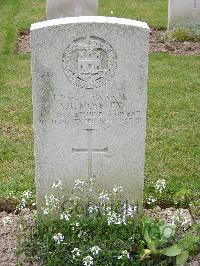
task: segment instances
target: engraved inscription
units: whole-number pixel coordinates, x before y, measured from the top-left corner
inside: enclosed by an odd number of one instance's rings
[[[63,55],[62,62],[63,69],[66,76],[75,86],[82,88],[88,89],[92,89],[100,87],[112,78],[115,72],[117,65],[117,61],[116,54],[114,50],[110,44],[104,40],[99,38],[87,35],[86,37],[83,37],[76,40],[68,46]]]
[[[86,130],[88,134],[88,148],[86,149],[78,149],[72,148],[72,152],[75,153],[87,153],[88,155],[88,179],[93,177],[93,153],[107,153],[108,151],[108,147],[107,147],[103,149],[93,149],[92,146],[93,146],[92,143],[92,133],[94,129],[86,129]]]
[[[49,118],[44,118],[41,114],[39,119],[40,123],[48,123],[56,125],[66,125],[75,126],[86,125],[90,124],[90,126],[95,125],[108,125],[113,122],[124,123],[136,123],[140,124],[142,121],[142,116],[143,112],[138,106],[130,105],[128,99],[127,95],[124,93],[120,93],[115,95],[99,95],[95,94],[88,97],[82,97],[77,95],[73,95],[53,94],[51,101],[54,102],[55,109],[52,108],[48,117]]]

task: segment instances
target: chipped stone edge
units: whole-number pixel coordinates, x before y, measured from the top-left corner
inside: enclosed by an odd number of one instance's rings
[[[123,25],[132,26],[140,28],[142,28],[149,31],[150,30],[148,25],[144,22],[129,19],[113,17],[97,16],[82,16],[80,17],[69,17],[57,19],[54,19],[41,22],[35,23],[31,25],[31,31],[48,27],[61,25],[68,24],[87,23],[105,23]]]

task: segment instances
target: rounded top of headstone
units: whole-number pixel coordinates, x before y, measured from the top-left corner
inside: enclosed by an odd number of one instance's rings
[[[113,17],[95,16],[82,16],[80,17],[70,17],[57,19],[49,20],[32,24],[31,27],[31,31],[43,28],[49,27],[62,25],[66,24],[89,23],[103,23],[116,24],[121,25],[132,26],[144,29],[149,31],[149,27],[148,27],[147,23],[139,21],[129,19]]]

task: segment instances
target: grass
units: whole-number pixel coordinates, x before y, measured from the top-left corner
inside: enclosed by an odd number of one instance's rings
[[[112,16],[119,17],[125,17],[127,18],[139,20],[147,22],[152,28],[166,29],[167,25],[168,1],[166,0],[122,0],[101,0],[99,6],[100,4],[100,15]]]
[[[0,172],[0,197],[5,198],[11,190],[18,197],[22,191],[29,187],[34,189],[34,174],[33,147],[32,124],[31,86],[31,78],[30,55],[19,55],[15,53],[15,47],[17,35],[20,29],[28,28],[31,23],[45,18],[44,1],[37,0],[31,2],[28,0],[22,1],[8,0],[6,1],[0,0],[0,16],[1,22],[0,45],[0,88],[1,92],[0,111],[1,128],[0,129],[1,136],[0,143],[0,159],[1,163]]]
[[[180,189],[191,190],[195,196],[200,188],[199,178],[200,176],[199,165],[200,149],[197,141],[200,136],[199,127],[200,115],[198,111],[200,95],[199,89],[200,83],[200,79],[198,72],[200,65],[199,57],[185,56],[180,56],[161,54],[154,54],[150,55],[148,97],[149,97],[148,110],[147,146],[146,167],[146,183],[147,187],[151,179],[166,178],[168,184],[169,190],[166,196],[168,201]]]
[[[199,100],[200,94],[199,90],[200,80],[198,73],[200,66],[199,57],[170,55],[166,54],[151,54],[149,63],[148,110],[148,117],[146,163],[145,169],[146,177],[145,195],[153,194],[153,183],[159,178],[166,178],[168,185],[168,189],[161,201],[171,204],[172,199],[179,190],[191,190],[195,196],[200,188],[199,177],[199,162],[200,152],[198,142],[200,136],[198,124],[200,120],[199,107]],[[30,55],[15,54],[15,46],[17,35],[20,29],[29,28],[31,23],[44,19],[45,15],[45,0],[30,0],[0,0],[0,16],[1,22],[0,45],[0,88],[1,94],[0,113],[1,129],[0,146],[0,158],[1,162],[0,173],[0,198],[5,199],[11,190],[18,196],[26,189],[34,189],[34,169],[33,146],[31,88],[31,80]],[[133,18],[137,17],[148,21],[151,26],[166,27],[166,7],[167,1],[119,1],[101,0],[100,5],[100,14],[109,15],[110,10],[115,11],[113,15]]]

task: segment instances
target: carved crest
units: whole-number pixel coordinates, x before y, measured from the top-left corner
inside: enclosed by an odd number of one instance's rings
[[[100,87],[112,78],[114,74],[117,67],[117,61],[116,54],[114,50],[110,44],[104,40],[99,38],[87,35],[86,37],[80,38],[76,40],[68,46],[63,55],[63,68],[64,72],[67,77],[75,86],[87,89],[91,89]]]

